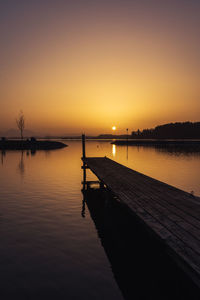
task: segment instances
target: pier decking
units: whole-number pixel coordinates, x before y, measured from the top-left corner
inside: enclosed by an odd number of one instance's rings
[[[188,193],[169,185],[149,177],[126,167],[112,160],[105,157],[85,157],[85,154],[82,159],[84,164],[84,168],[88,168],[97,176],[101,183],[105,185],[121,202],[128,206],[133,213],[137,216],[156,237],[160,239],[165,246],[167,251],[185,272],[189,275],[194,282],[200,287],[200,204],[199,199]]]

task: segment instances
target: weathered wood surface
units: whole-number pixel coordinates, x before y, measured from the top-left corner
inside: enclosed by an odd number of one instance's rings
[[[169,185],[144,175],[115,162],[105,157],[103,158],[99,157],[97,158],[84,158],[83,161],[92,171],[112,192],[119,200],[127,205],[147,226],[166,246],[166,248],[176,261],[200,288],[200,203],[198,198],[188,193]]]

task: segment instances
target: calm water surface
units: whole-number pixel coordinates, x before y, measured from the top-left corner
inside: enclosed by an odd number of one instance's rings
[[[15,151],[2,154],[0,168],[0,262],[1,268],[0,275],[1,279],[0,293],[1,299],[14,299],[19,294],[26,299],[44,297],[55,299],[123,299],[122,294],[115,280],[110,263],[105,253],[86,205],[85,218],[82,217],[82,204],[83,196],[81,192],[82,171],[81,166],[81,141],[70,141],[67,148],[47,152],[39,151],[35,153]],[[153,148],[137,147],[129,147],[128,152],[126,147],[115,146],[107,142],[89,141],[86,146],[87,156],[107,156],[129,167],[189,192],[193,191],[195,195],[200,195],[200,153],[170,152]],[[88,171],[88,178],[92,180],[95,176]]]

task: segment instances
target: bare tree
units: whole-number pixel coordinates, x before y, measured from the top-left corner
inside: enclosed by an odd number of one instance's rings
[[[24,111],[20,111],[18,118],[16,119],[16,123],[19,130],[20,130],[21,138],[22,139],[23,139],[23,135],[25,124],[25,120],[23,112]]]

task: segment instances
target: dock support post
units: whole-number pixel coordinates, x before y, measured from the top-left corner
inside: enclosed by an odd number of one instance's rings
[[[86,157],[85,154],[85,134],[82,134],[82,158],[84,159]]]
[[[86,164],[84,160],[86,156],[85,155],[85,134],[82,134],[82,153],[83,165],[82,170],[83,168],[83,189],[85,192],[86,184]]]

